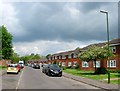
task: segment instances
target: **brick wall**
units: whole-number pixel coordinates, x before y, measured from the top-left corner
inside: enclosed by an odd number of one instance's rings
[[[6,65],[12,61],[9,60],[0,60],[0,66],[8,66]]]

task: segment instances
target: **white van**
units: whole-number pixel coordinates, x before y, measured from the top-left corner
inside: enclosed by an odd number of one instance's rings
[[[24,61],[19,61],[19,64],[21,68],[24,68]]]

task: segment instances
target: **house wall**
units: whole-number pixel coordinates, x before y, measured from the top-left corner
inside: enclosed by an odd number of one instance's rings
[[[80,71],[81,70],[95,70],[94,66],[93,65],[93,61],[89,61],[88,63],[89,67],[82,67],[82,61],[80,59],[76,58],[72,58],[68,59],[61,59],[53,60],[49,60],[48,63],[52,63],[57,62],[57,63],[62,62],[60,63],[65,62],[66,64],[66,66],[68,66],[68,62],[72,62],[72,67],[73,65],[73,63],[76,62],[78,63]],[[120,54],[118,57],[118,55],[114,58],[110,58],[110,60],[113,60],[111,59],[116,60],[116,67],[114,68],[109,68],[112,70],[116,70],[120,69],[120,57],[119,59]],[[105,60],[100,60],[100,67],[103,67],[108,68],[107,65],[107,59],[103,59]]]
[[[0,60],[0,66],[7,66],[7,64],[11,63],[11,60]]]
[[[79,65],[80,70],[94,70],[95,68],[93,66],[93,61],[88,62],[89,66],[90,67],[82,67],[82,61],[80,59],[76,58],[73,58],[71,55],[71,58],[68,58],[68,56],[66,56],[66,59],[59,59],[57,56],[57,59],[47,61],[49,62],[47,63],[53,63],[54,61],[59,62],[65,62],[66,64],[66,66],[68,66],[68,62],[72,62],[72,66],[73,66],[73,62],[76,62],[76,60]],[[120,45],[116,46],[116,53],[114,53],[115,55],[115,57],[111,57],[110,60],[116,60],[116,67],[110,67],[111,70],[120,70]],[[100,60],[100,67],[103,67],[108,68],[107,65],[107,59],[103,59],[105,60]]]

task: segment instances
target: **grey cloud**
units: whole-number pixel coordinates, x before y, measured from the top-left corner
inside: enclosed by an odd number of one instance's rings
[[[109,2],[82,2],[81,4],[77,4],[78,8],[82,11],[84,12],[82,13],[88,13],[93,10],[98,9],[99,11],[99,8],[103,6],[113,4]]]
[[[20,37],[14,37],[14,41],[27,41],[46,40],[53,40],[68,41],[72,41],[76,40],[80,41],[99,40],[106,40],[106,30],[105,21],[103,21],[105,16],[100,14],[100,13],[98,14],[99,9],[104,6],[107,7],[107,6],[112,8],[112,10],[114,10],[114,4],[110,3],[93,3],[95,2],[89,3],[55,3],[49,2],[51,3],[15,3],[13,4],[15,9],[16,9],[17,15],[16,17],[19,19],[21,27],[22,25],[25,31],[28,31],[27,35],[23,36],[22,38]],[[67,10],[65,10],[66,5],[68,5],[68,7],[74,7],[78,9],[80,11],[82,11],[82,16],[81,14],[75,17],[78,19],[74,19]],[[115,20],[118,18],[113,18],[115,19],[114,21],[115,24],[111,24],[111,34],[112,32],[111,38],[113,38],[117,36],[116,34],[118,33],[117,30],[117,22],[115,22]],[[95,10],[97,11],[92,13],[94,14],[92,14],[89,12],[95,11]],[[116,11],[113,11],[114,13],[110,16],[115,15],[113,14],[117,12]]]

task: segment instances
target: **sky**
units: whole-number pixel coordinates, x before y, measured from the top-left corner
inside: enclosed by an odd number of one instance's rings
[[[25,55],[33,53],[37,53],[43,55],[52,54],[65,51],[73,50],[77,48],[78,47],[82,48],[90,44],[103,42],[108,40],[107,39],[106,22],[106,17],[104,13],[100,13],[100,10],[107,10],[109,13],[109,22],[110,40],[118,37],[118,2],[81,2],[50,2],[38,2],[40,1],[34,2],[36,1],[29,2],[22,0],[23,1],[15,2],[0,2],[0,6],[3,6],[0,10],[1,14],[0,13],[0,17],[2,21],[0,21],[0,25],[5,25],[7,28],[8,32],[10,32],[13,36],[13,48],[15,52],[22,56]]]

